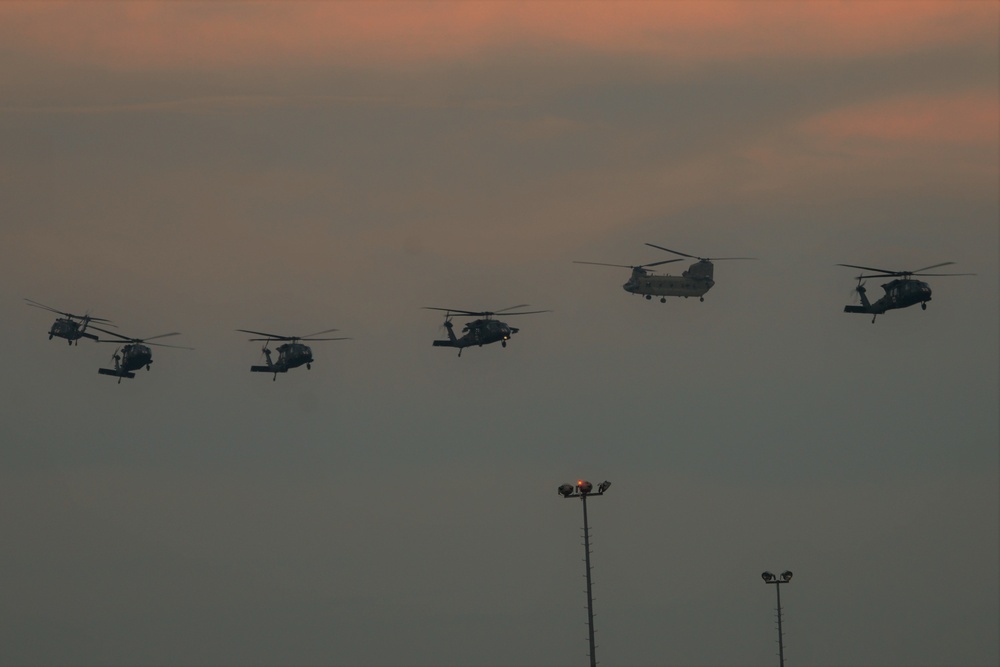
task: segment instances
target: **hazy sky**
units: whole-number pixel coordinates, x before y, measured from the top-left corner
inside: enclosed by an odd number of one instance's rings
[[[587,661],[581,510],[555,489],[580,477],[614,485],[590,504],[599,658],[604,665],[776,665],[775,592],[758,575],[791,568],[796,578],[782,590],[788,665],[994,665],[1000,662],[1000,466],[998,462],[1000,141],[1000,6],[995,2],[346,2],[0,2],[0,310],[5,346],[0,464],[0,663],[11,664],[580,665]],[[153,369],[123,383],[98,375],[115,346],[46,340],[51,314],[23,305],[25,296],[62,309],[110,318],[130,337],[181,331],[172,341],[195,351],[154,348]],[[629,270],[571,264],[572,259],[633,265],[669,258],[646,241],[702,256],[755,256],[759,261],[719,262],[706,300],[647,301],[622,291]],[[931,279],[932,303],[878,317],[844,314],[857,272],[837,262],[907,270],[947,261],[976,276]],[[509,320],[521,329],[506,349],[435,350],[442,317],[422,306],[494,310],[521,303],[554,312]],[[277,378],[247,372],[261,352],[238,328],[298,335],[332,327],[354,340],[314,344],[315,364]]]

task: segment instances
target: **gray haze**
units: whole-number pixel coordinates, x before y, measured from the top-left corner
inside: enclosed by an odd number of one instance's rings
[[[421,26],[394,51],[391,31],[340,51],[314,26],[366,8],[364,4],[223,4],[47,6],[13,3],[0,10],[0,173],[3,337],[0,472],[0,663],[13,664],[577,665],[587,662],[580,504],[557,497],[556,486],[582,478],[614,485],[590,504],[599,660],[608,665],[775,665],[774,591],[759,572],[796,572],[782,592],[788,665],[991,665],[1000,662],[998,439],[999,9],[991,3],[915,4],[913,12],[947,12],[956,34],[925,34],[905,21],[910,4],[856,5],[864,36],[800,7],[802,40],[786,44],[728,2],[709,5],[749,23],[713,53],[715,33],[683,3],[626,5],[638,18],[620,25],[586,2],[601,39],[592,42],[574,5],[380,5],[385,17]],[[152,370],[120,383],[98,375],[115,346],[45,339],[52,318],[22,298],[112,319],[130,337],[181,331],[172,341],[196,351],[155,348]],[[699,255],[759,257],[716,264],[716,285],[704,300],[646,301],[622,291],[628,270],[574,265],[572,259],[634,265],[668,258],[645,241]],[[837,262],[911,270],[947,260],[976,277],[932,278],[933,302],[877,318],[844,314],[857,272]],[[432,349],[442,318],[421,306],[495,309],[523,303],[555,312],[509,320],[522,329],[506,348]],[[261,352],[235,328],[302,334],[333,327],[354,340],[313,344],[316,364],[277,378],[247,372]],[[216,15],[262,33],[301,30],[304,47],[207,47]],[[670,21],[691,21],[691,44],[629,48]],[[562,32],[545,7],[579,20]],[[776,19],[788,4],[752,4]],[[486,7],[509,16],[465,17]]]

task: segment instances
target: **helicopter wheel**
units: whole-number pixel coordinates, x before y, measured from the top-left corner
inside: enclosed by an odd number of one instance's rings
[[[146,370],[149,371],[151,370],[151,367],[148,363],[146,366]]]
[[[665,297],[661,297],[660,302],[662,303],[666,303],[666,301]]]
[[[645,295],[645,299],[647,300],[651,300],[651,295]]]
[[[311,363],[307,363],[306,366],[307,366],[307,370],[311,370]]]
[[[922,302],[921,305],[922,310],[926,310],[927,307],[926,302]]]
[[[504,349],[507,345],[507,342],[505,341],[501,341],[501,344]]]
[[[702,297],[699,298],[700,302],[704,302],[704,298]]]

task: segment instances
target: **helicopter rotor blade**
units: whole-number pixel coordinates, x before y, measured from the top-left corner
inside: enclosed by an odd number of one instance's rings
[[[644,268],[651,267],[675,262],[684,261],[680,258],[675,259],[663,260],[661,261],[648,263],[628,268]]]
[[[955,262],[949,261],[921,268],[909,273],[915,274],[926,271],[931,269],[938,268],[943,266],[955,264]]]
[[[758,258],[752,257],[716,257],[718,258],[700,257],[696,256],[670,249],[659,245],[649,243],[645,243],[645,245],[686,257],[703,261],[737,260],[755,260]]]
[[[99,327],[95,325],[90,325],[90,329],[95,329],[109,335],[114,336],[122,341],[131,342],[136,342],[136,340],[118,333],[109,331],[103,328]],[[108,340],[98,340],[98,342],[118,342],[120,341]]]
[[[887,270],[876,268],[857,265],[845,264],[837,264],[838,266],[842,266],[851,268],[855,268],[870,271],[872,271],[887,275],[894,275],[900,273],[895,271]]]
[[[296,337],[297,339],[302,340],[312,339],[312,337],[327,333],[338,331],[335,327],[334,329],[329,329],[308,334],[300,337]]]
[[[574,261],[571,263],[594,265],[614,267],[625,268],[637,268],[629,265],[624,265],[608,263],[597,262],[581,261]],[[669,261],[680,261],[678,260],[666,260]]]
[[[692,255],[674,250],[665,247],[650,243],[645,243],[645,245],[649,246],[672,253],[678,255],[694,259],[706,259]]]
[[[486,316],[492,314],[484,311],[474,311],[450,308],[432,307],[422,307],[425,309],[444,311],[448,313],[447,318],[456,315],[481,316]]]
[[[311,341],[327,341],[346,340],[350,340],[354,338],[348,337],[344,337],[322,338],[313,338],[298,338],[294,340]]]
[[[947,277],[950,276],[974,276],[978,274],[974,273],[918,273],[914,272],[907,275],[920,276]]]
[[[83,315],[74,314],[56,309],[28,298],[23,299],[28,305],[46,310],[63,316],[72,319],[84,321],[105,323],[111,326],[115,326],[109,319],[90,316],[88,312]]]
[[[520,304],[518,305],[512,306],[496,311],[491,314],[511,314],[507,312],[518,308],[529,307],[529,304]]]
[[[549,312],[554,312],[550,309],[545,309],[547,310],[525,311],[511,312],[507,312],[501,313],[505,316],[518,315],[533,314]]]
[[[149,343],[141,340],[141,344],[152,346],[166,347],[170,348],[179,349],[190,350],[194,350],[195,348],[184,346],[173,345],[160,343]]]
[[[133,339],[137,342],[143,343],[147,341],[161,338],[166,337],[181,335],[179,332],[170,332],[172,333],[167,333],[145,338],[146,339]]]
[[[66,317],[78,319],[81,319],[85,316],[76,315],[56,309],[28,298],[24,298],[25,302],[29,305],[43,309]]]
[[[251,330],[237,329],[236,331],[240,332],[253,334],[266,337],[261,339],[248,339],[251,340],[290,340],[292,337],[276,335],[264,332],[255,331]]]

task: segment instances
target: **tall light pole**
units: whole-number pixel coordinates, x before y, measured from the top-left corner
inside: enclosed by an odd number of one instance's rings
[[[782,615],[782,609],[780,599],[780,585],[783,583],[788,583],[794,574],[787,569],[778,576],[768,571],[763,572],[761,576],[766,584],[775,584],[777,596],[777,620],[779,651],[779,667],[784,667],[783,646]]]
[[[578,480],[575,486],[570,484],[563,484],[558,489],[559,494],[566,498],[580,498],[583,506],[586,584],[588,619],[588,631],[590,666],[596,667],[595,637],[590,556],[589,528],[587,510],[587,497],[603,495],[610,486],[610,481],[603,481],[595,492],[591,483],[585,480]]]

